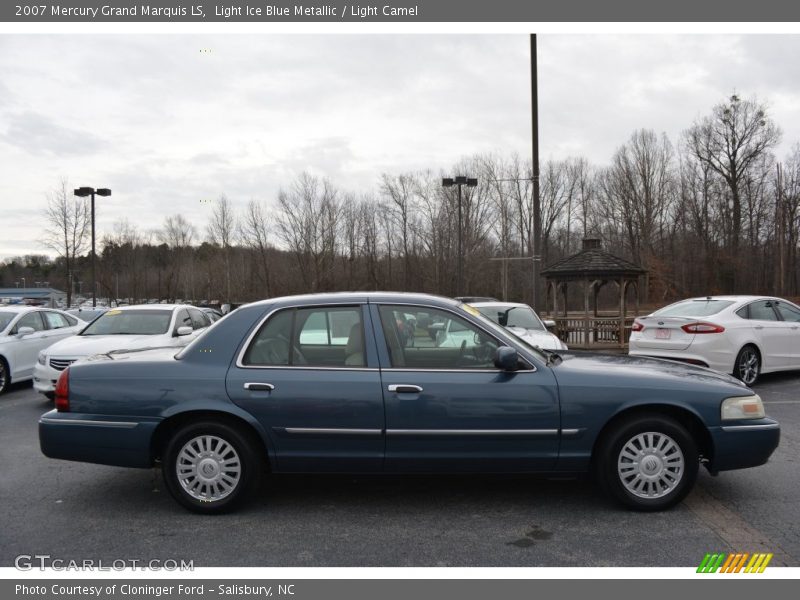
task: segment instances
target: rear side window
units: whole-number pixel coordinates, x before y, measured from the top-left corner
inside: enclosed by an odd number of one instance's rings
[[[800,322],[800,310],[798,307],[789,304],[785,302],[777,302],[777,309],[784,321],[791,322]]]
[[[749,304],[749,319],[753,320],[772,321],[777,321],[778,317],[773,307],[774,302],[770,301],[759,301]]]
[[[360,307],[349,306],[294,309],[288,309],[275,313],[261,328],[246,351],[242,361],[245,366],[298,366],[344,368],[364,367],[366,363],[364,351],[364,333]]]
[[[674,317],[705,317],[713,315],[732,305],[735,302],[724,300],[703,300],[689,300],[681,302],[668,306],[653,313],[653,316]]]

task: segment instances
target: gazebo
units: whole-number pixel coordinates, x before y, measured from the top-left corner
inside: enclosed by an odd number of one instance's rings
[[[546,280],[545,309],[549,311],[556,323],[556,333],[569,347],[580,348],[612,347],[625,348],[634,318],[627,318],[627,296],[629,287],[633,286],[635,290],[635,313],[639,311],[639,278],[647,271],[635,263],[603,251],[600,238],[585,238],[582,251],[548,266],[541,273]],[[610,282],[619,288],[618,315],[599,317],[597,299],[601,288]],[[583,286],[583,317],[569,316],[567,291],[571,282]],[[563,313],[559,315],[559,296],[563,297]]]

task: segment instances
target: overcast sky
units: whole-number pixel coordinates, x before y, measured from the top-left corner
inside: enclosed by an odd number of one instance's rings
[[[156,228],[168,214],[183,212],[203,233],[211,205],[202,202],[226,194],[239,208],[252,198],[270,201],[303,170],[329,178],[339,187],[356,192],[375,190],[381,173],[423,169],[447,169],[462,156],[488,152],[530,154],[530,93],[529,38],[515,35],[264,35],[2,35],[0,46],[0,257],[47,252],[41,242],[47,193],[65,176],[71,186],[112,187],[113,197],[98,200],[98,231],[109,231],[122,216],[144,229]],[[734,91],[766,101],[784,133],[781,158],[800,138],[800,36],[625,36],[539,35],[541,152],[543,159],[582,155],[602,165],[636,128],[652,128],[676,141],[691,122]]]

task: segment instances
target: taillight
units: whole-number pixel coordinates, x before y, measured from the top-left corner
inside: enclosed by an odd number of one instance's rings
[[[55,407],[59,412],[69,412],[69,368],[66,368],[60,375],[57,382],[54,393]]]
[[[688,324],[682,326],[681,329],[687,333],[694,334],[698,334],[721,333],[725,331],[724,327],[715,324],[704,322],[696,322]]]
[[[644,325],[638,320],[634,320],[634,321],[631,328],[633,332],[638,332],[643,330],[644,329]]]

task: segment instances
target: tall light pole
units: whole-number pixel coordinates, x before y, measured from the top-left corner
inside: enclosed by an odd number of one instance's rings
[[[462,239],[463,234],[462,221],[462,194],[461,189],[464,184],[470,187],[476,187],[478,183],[477,178],[470,178],[466,176],[457,176],[454,178],[443,178],[442,183],[443,187],[448,187],[457,186],[458,190],[458,228],[457,269],[457,284],[456,295],[464,295],[463,284],[463,270],[462,265],[463,257],[462,248],[463,244]]]
[[[83,197],[91,196],[91,243],[92,251],[91,260],[92,282],[92,297],[93,307],[96,307],[96,269],[95,265],[96,261],[95,240],[95,195],[107,197],[111,195],[111,190],[107,188],[100,188],[96,189],[89,187],[81,187],[74,190],[74,196]]]
[[[533,258],[532,279],[532,306],[538,314],[540,310],[539,278],[541,250],[541,221],[539,147],[538,106],[538,76],[537,53],[537,35],[532,33],[530,37],[531,55],[531,88],[532,110],[532,145],[533,179],[533,229],[532,252]]]

